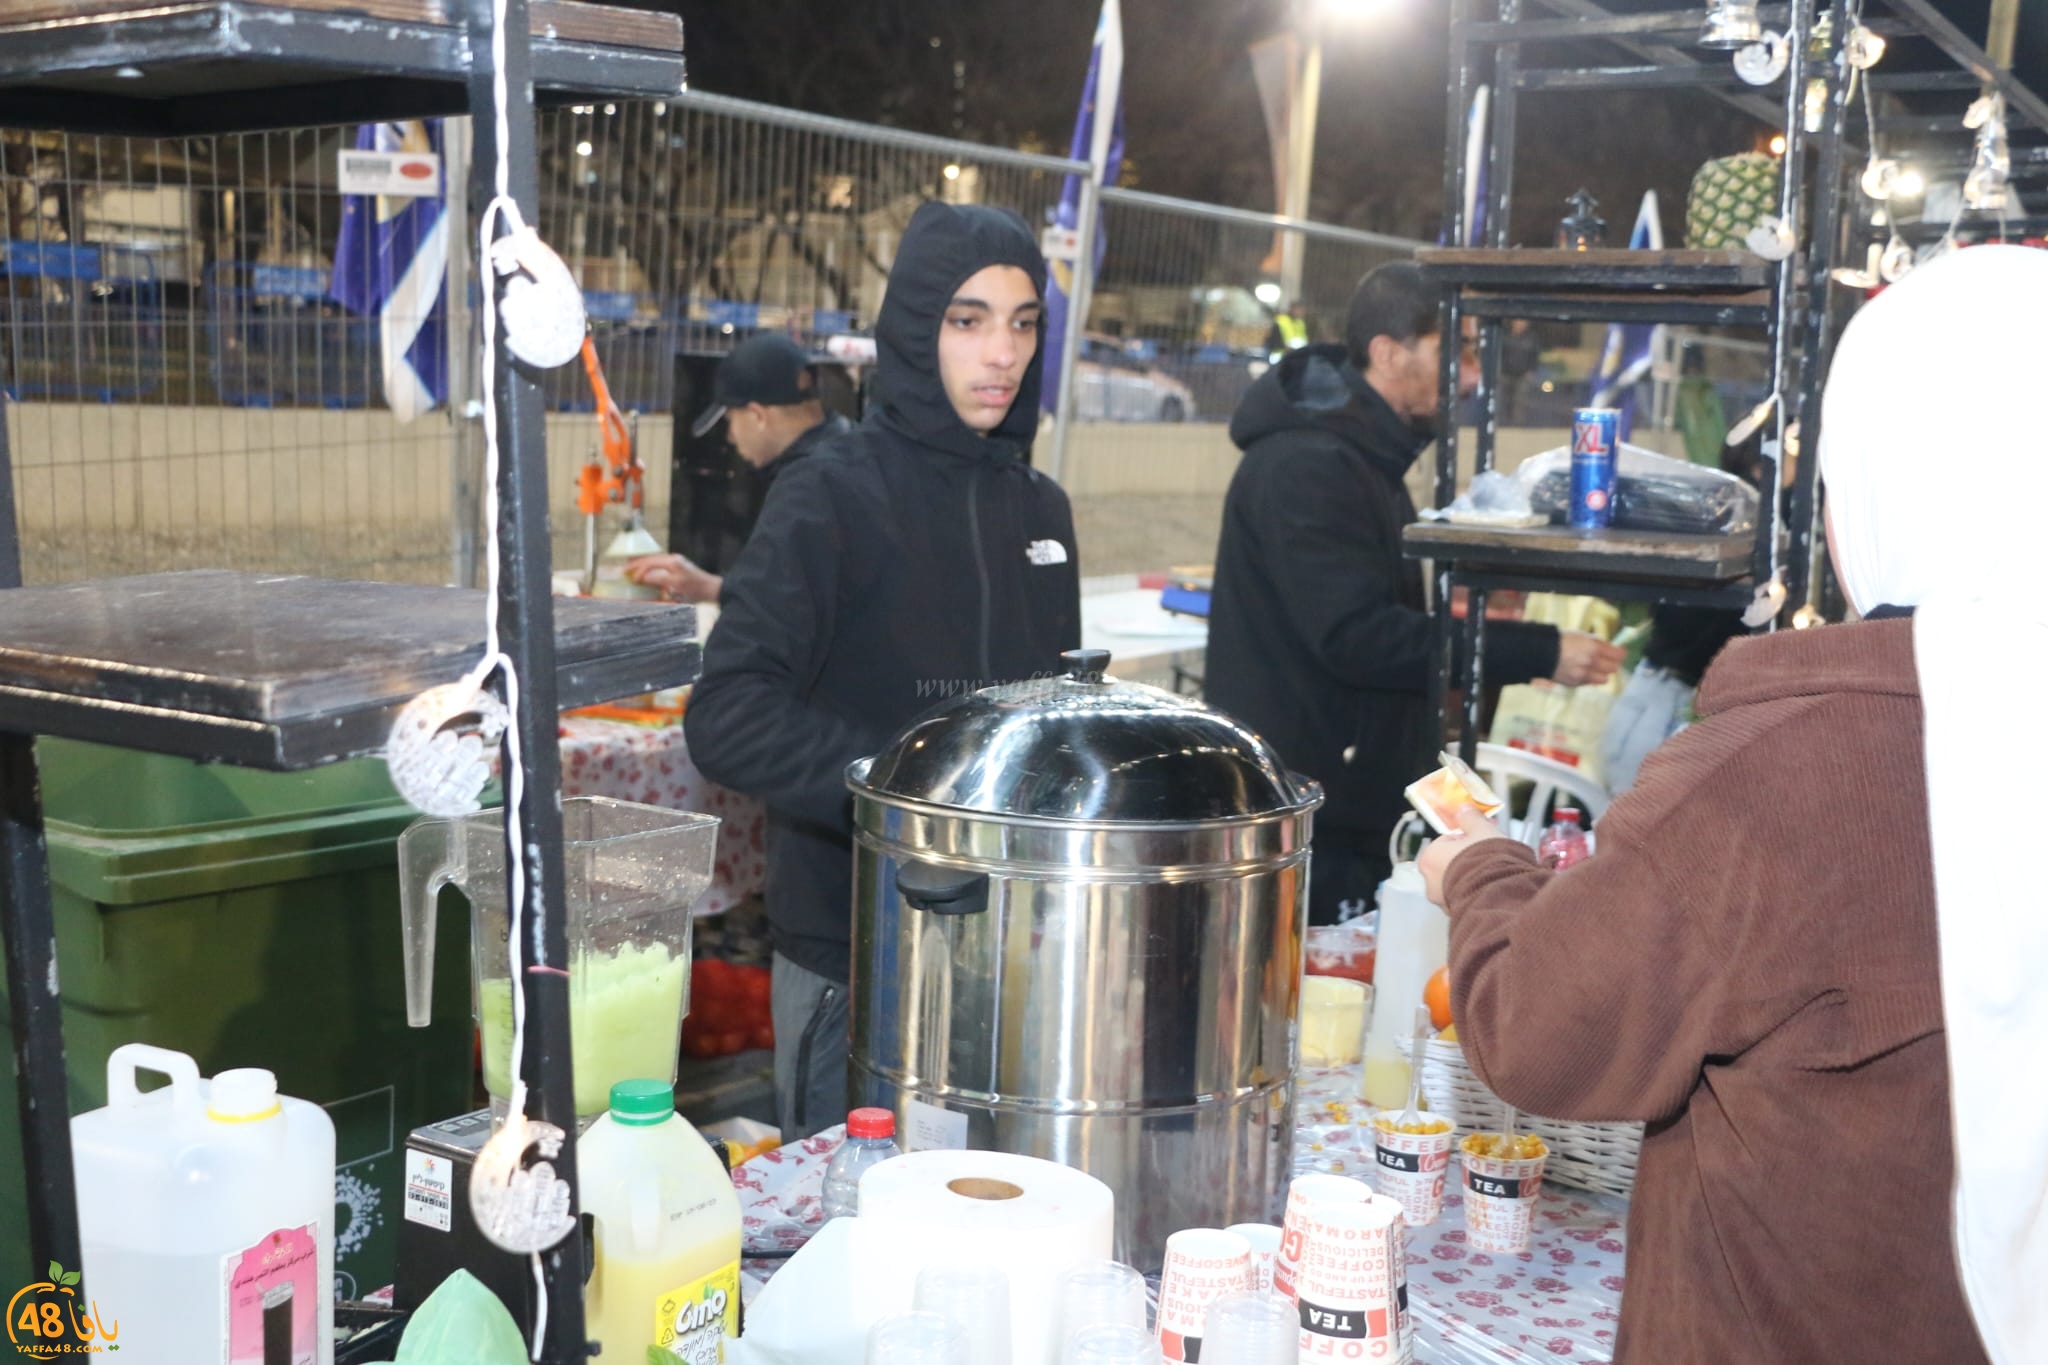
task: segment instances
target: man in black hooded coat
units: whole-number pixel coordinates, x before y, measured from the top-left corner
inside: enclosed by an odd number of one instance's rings
[[[1389,874],[1388,838],[1405,808],[1404,787],[1433,768],[1439,745],[1426,695],[1435,661],[1420,564],[1401,556],[1401,529],[1417,517],[1404,477],[1433,436],[1438,404],[1438,292],[1406,261],[1379,266],[1362,279],[1348,307],[1345,344],[1296,348],[1251,386],[1233,417],[1229,434],[1244,454],[1227,492],[1216,560],[1206,668],[1205,699],[1261,732],[1290,767],[1323,783],[1327,801],[1315,817],[1310,888],[1312,923],[1330,923],[1371,909],[1377,885]],[[1552,678],[1569,686],[1605,681],[1622,652],[1586,634],[1519,622],[1498,622],[1487,626],[1485,669],[1490,684]]]
[[[1025,461],[1039,412],[1039,323],[1046,268],[1030,232],[1015,215],[992,208],[925,203],[912,218],[894,261],[878,323],[875,398],[865,421],[777,479],[747,544],[723,581],[720,613],[685,720],[692,758],[711,780],[761,798],[769,809],[766,902],[775,949],[772,981],[777,1093],[784,1140],[794,1140],[845,1118],[852,877],[847,765],[873,753],[912,719],[954,695],[1058,670],[1060,652],[1079,646],[1079,591],[1071,510],[1064,491]]]

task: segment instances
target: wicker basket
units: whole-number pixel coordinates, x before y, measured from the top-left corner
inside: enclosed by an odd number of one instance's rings
[[[1561,1185],[1624,1196],[1630,1194],[1635,1178],[1644,1125],[1637,1123],[1558,1121],[1527,1114],[1518,1115],[1518,1128],[1539,1134],[1551,1149],[1544,1177]],[[1454,1120],[1460,1137],[1478,1131],[1501,1132],[1507,1106],[1474,1076],[1457,1042],[1428,1041],[1422,1068],[1422,1087],[1431,1111]]]

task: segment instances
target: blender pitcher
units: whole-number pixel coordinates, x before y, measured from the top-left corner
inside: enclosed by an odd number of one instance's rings
[[[691,907],[711,882],[718,818],[606,798],[576,797],[562,802],[572,1056],[576,1113],[585,1121],[605,1112],[615,1080],[674,1076],[691,962]],[[398,842],[408,1021],[415,1028],[430,1023],[437,896],[449,884],[466,895],[472,908],[473,1002],[481,1034],[484,1077],[495,1114],[507,1113],[516,1063],[510,1055],[513,1015],[503,812],[491,809],[458,819],[422,818],[408,827]]]

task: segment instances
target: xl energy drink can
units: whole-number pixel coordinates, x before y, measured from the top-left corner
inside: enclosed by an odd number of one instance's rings
[[[1619,410],[1610,408],[1579,408],[1574,413],[1571,453],[1569,524],[1577,528],[1603,528],[1610,524],[1615,489]]]

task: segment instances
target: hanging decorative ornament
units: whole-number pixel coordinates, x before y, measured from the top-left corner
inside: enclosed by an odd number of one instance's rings
[[[1850,66],[1859,71],[1868,71],[1880,61],[1886,49],[1886,40],[1868,28],[1859,24],[1850,31],[1844,42],[1844,56]]]
[[[415,697],[400,710],[387,742],[385,756],[393,786],[412,806],[429,815],[451,818],[474,813],[490,776],[490,758],[511,720],[505,705],[484,686],[481,669],[456,682],[431,688]]]
[[[1726,50],[1738,49],[1758,41],[1764,36],[1756,0],[1709,0],[1709,8],[1696,44],[1704,48]]]
[[[1996,93],[1982,97],[1973,103],[1964,120],[1965,127],[1975,129],[1977,133],[1971,168],[1964,181],[1963,194],[1964,208],[1977,211],[2003,212],[2008,206],[2007,188],[2010,172],[2010,159],[2005,121],[2003,96]]]
[[[1774,577],[1770,582],[1756,589],[1752,603],[1743,611],[1743,624],[1754,630],[1765,625],[1777,616],[1788,596],[1787,590],[1780,578]]]
[[[1847,288],[1866,291],[1875,288],[1882,278],[1881,269],[1881,248],[1875,243],[1871,243],[1868,248],[1865,267],[1861,269],[1846,267],[1837,268],[1831,272],[1831,279]]]
[[[1886,283],[1896,283],[1910,272],[1915,266],[1915,254],[1911,246],[1902,238],[1895,231],[1879,262],[1879,272]]]
[[[1744,46],[1735,53],[1732,62],[1735,73],[1746,83],[1756,86],[1768,85],[1781,77],[1789,66],[1790,44],[1785,35],[1774,32],[1765,33],[1761,41]]]
[[[1779,395],[1775,390],[1757,405],[1726,433],[1725,444],[1730,449],[1740,446],[1749,440],[1771,416],[1779,401]],[[1775,443],[1767,443],[1766,454],[1775,459]]]
[[[1890,198],[1900,172],[1899,165],[1895,159],[1873,156],[1861,176],[1860,185],[1864,194],[1873,200],[1884,201]]]
[[[545,1251],[559,1243],[575,1227],[570,1186],[557,1176],[550,1160],[560,1155],[565,1137],[563,1128],[530,1118],[515,1110],[507,1116],[505,1124],[484,1143],[474,1160],[469,1185],[470,1208],[479,1229],[492,1244],[506,1251],[523,1254]],[[529,1167],[525,1160],[530,1150],[538,1157]]]
[[[1750,251],[1767,261],[1778,262],[1788,259],[1796,249],[1797,243],[1791,224],[1773,215],[1766,215],[1746,234],[1745,243]]]

